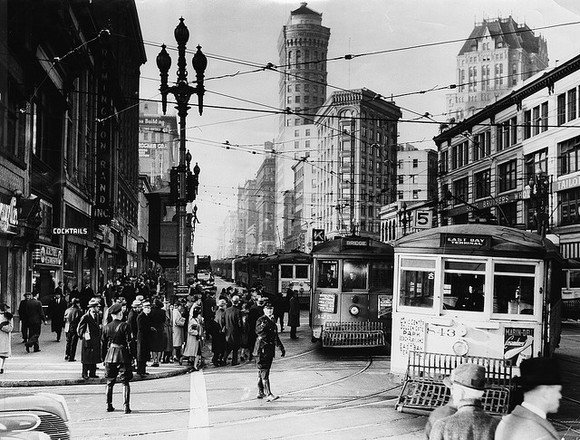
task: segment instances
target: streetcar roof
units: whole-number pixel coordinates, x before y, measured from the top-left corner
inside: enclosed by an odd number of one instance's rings
[[[311,252],[313,256],[331,255],[342,256],[347,255],[352,256],[356,255],[360,256],[385,255],[393,256],[393,247],[390,245],[370,238],[349,236],[351,237],[338,237],[332,240],[328,240],[315,246]],[[351,240],[367,241],[369,245],[359,247],[349,246],[348,241]]]
[[[411,234],[401,238],[395,242],[395,253],[413,253],[422,252],[442,254],[462,254],[533,258],[550,258],[563,260],[557,247],[548,239],[537,234],[504,226],[477,224],[462,224],[438,227]]]
[[[264,258],[263,262],[268,263],[289,263],[310,264],[311,260],[311,256],[309,254],[299,251],[292,251],[290,252],[285,252],[272,255],[268,256]]]

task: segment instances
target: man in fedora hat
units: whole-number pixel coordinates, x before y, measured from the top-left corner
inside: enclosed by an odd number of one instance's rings
[[[465,363],[457,366],[450,376],[444,379],[444,383],[451,389],[452,399],[458,411],[454,414],[436,421],[429,436],[430,440],[493,440],[498,421],[484,411],[481,402],[485,387],[486,380],[484,367],[471,363]]]
[[[81,349],[82,375],[83,379],[93,378],[97,378],[96,370],[97,364],[102,361],[101,354],[100,340],[101,334],[101,325],[102,321],[100,311],[101,304],[97,298],[93,298],[87,303],[88,310],[81,318],[78,326],[77,333],[82,340]]]
[[[562,385],[559,367],[555,359],[545,358],[531,358],[523,361],[520,365],[520,376],[515,378],[516,385],[520,387],[523,394],[523,403],[516,406],[510,414],[503,417],[498,426],[495,436],[496,440],[524,439],[528,440],[551,439],[555,440],[561,438],[555,429],[547,419],[547,414],[557,412],[560,404]]]
[[[83,314],[80,308],[80,300],[74,296],[71,301],[71,305],[65,310],[64,319],[64,328],[66,341],[65,356],[65,360],[71,362],[75,361],[77,346],[79,338],[77,331],[78,325]]]

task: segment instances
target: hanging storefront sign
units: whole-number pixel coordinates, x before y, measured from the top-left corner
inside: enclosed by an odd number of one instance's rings
[[[17,201],[16,197],[12,197],[9,204],[7,204],[0,202],[0,232],[5,233],[16,233],[16,229],[18,225],[18,218]]]
[[[35,247],[32,256],[32,261],[33,265],[39,265],[59,267],[62,266],[63,260],[63,253],[61,248],[53,246],[41,244],[35,245]]]

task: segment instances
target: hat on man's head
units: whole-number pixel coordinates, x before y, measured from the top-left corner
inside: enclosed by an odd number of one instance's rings
[[[0,311],[7,311],[5,310],[10,309],[10,306],[8,304],[4,303],[0,303]]]
[[[132,302],[131,306],[135,308],[135,307],[139,307],[143,304],[142,303],[140,300],[136,299]]]
[[[137,300],[142,301],[144,300],[144,296],[142,295],[137,295],[136,298]]]
[[[88,307],[100,306],[101,305],[100,301],[96,298],[91,298],[88,304]]]
[[[118,313],[122,311],[122,307],[121,304],[117,303],[115,303],[110,307],[108,311],[109,315],[117,314]]]
[[[273,304],[271,302],[267,301],[266,301],[263,306],[264,309],[267,308],[273,309]]]
[[[446,386],[450,388],[454,384],[458,384],[472,389],[483,390],[485,389],[486,379],[485,375],[486,371],[484,367],[482,366],[471,363],[464,363],[457,366],[452,372],[450,376],[442,379]]]
[[[555,359],[542,357],[537,357],[523,360],[520,365],[520,376],[514,378],[514,382],[521,387],[524,391],[528,391],[540,385],[561,385],[562,382],[559,365]]]
[[[32,295],[32,292],[26,292],[25,291],[24,296],[28,295]]]
[[[79,298],[74,297],[71,299],[71,303],[74,304],[80,304],[80,302]]]
[[[143,306],[141,307],[151,307],[151,302],[147,300],[143,301],[141,305]]]

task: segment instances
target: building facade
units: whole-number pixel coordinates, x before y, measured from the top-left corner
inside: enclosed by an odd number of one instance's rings
[[[470,35],[463,45],[457,56],[456,79],[456,88],[454,93],[447,95],[447,115],[457,121],[467,118],[504,95],[538,72],[548,67],[548,53],[547,44],[544,38],[536,35],[526,24],[519,24],[510,16],[506,18],[488,19],[476,24]]]
[[[303,158],[308,156],[315,147],[316,139],[316,129],[313,124],[316,113],[326,100],[327,88],[327,51],[330,34],[330,29],[322,25],[322,14],[307,7],[307,3],[303,2],[299,8],[291,12],[288,22],[282,29],[278,42],[278,48],[280,68],[279,95],[281,107],[289,110],[280,116],[278,134],[275,147],[276,155],[276,213],[277,229],[281,235],[282,247],[289,247],[282,243],[293,234],[293,224],[284,213],[295,209],[291,206],[285,206],[285,191],[293,190],[295,180],[293,166]],[[309,193],[312,189],[307,186],[304,190]]]
[[[316,121],[318,144],[315,158],[316,164],[316,196],[314,216],[317,228],[324,229],[327,237],[355,233],[376,238],[380,236],[379,212],[381,207],[394,201],[394,189],[396,185],[397,141],[397,122],[401,115],[400,109],[392,102],[382,99],[375,93],[367,89],[335,92],[327,100],[318,115]]]
[[[440,173],[439,196],[444,202],[440,215],[441,224],[462,223],[470,221],[490,221],[534,231],[548,236],[559,245],[564,258],[578,258],[580,254],[580,217],[578,209],[580,198],[580,140],[577,130],[580,125],[580,54],[531,79],[497,102],[460,123],[450,126],[435,138],[439,151]]]

